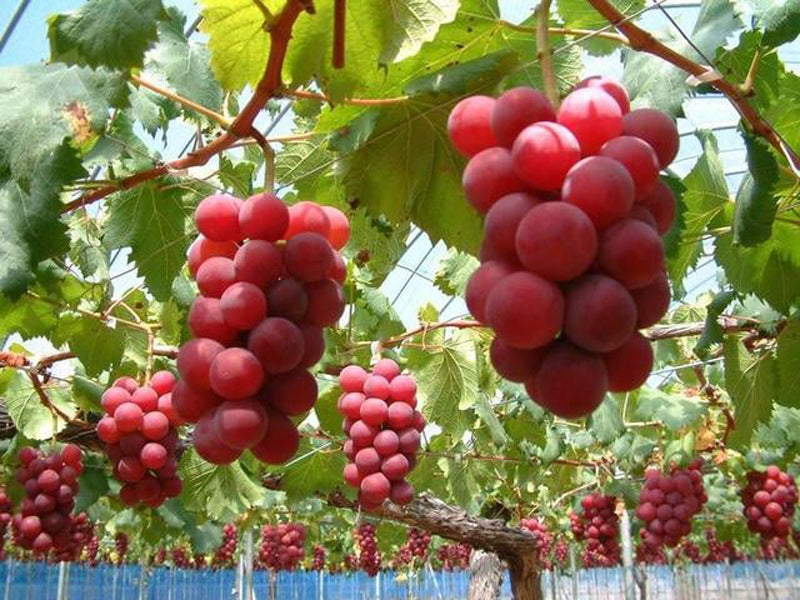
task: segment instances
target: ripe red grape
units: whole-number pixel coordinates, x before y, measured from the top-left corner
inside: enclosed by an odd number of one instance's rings
[[[333,266],[334,255],[330,245],[326,238],[316,233],[310,232],[301,232],[288,241],[283,253],[284,263],[289,274],[301,281],[306,282],[318,281],[324,279]]]
[[[205,338],[192,339],[180,347],[177,358],[177,366],[182,379],[197,390],[210,390],[209,370],[215,357],[226,348],[221,344],[213,340]]]
[[[652,347],[649,341],[638,332],[634,332],[621,346],[603,356],[608,378],[608,389],[613,392],[621,392],[630,391],[638,388],[645,383],[652,369],[654,358]]]
[[[141,425],[143,418],[143,413],[141,408],[133,402],[126,402],[118,407],[114,414],[114,418],[118,430],[123,433],[132,432],[138,430]]]
[[[658,234],[642,222],[626,218],[602,233],[598,255],[598,261],[602,270],[630,289],[642,288],[653,282],[664,269],[664,249]]]
[[[289,240],[300,233],[307,232],[313,232],[327,238],[330,232],[331,225],[329,217],[322,207],[312,202],[305,201],[301,201],[289,207],[289,226],[284,235],[284,239]]]
[[[304,318],[308,308],[308,304],[309,300],[304,286],[297,280],[290,278],[285,278],[270,285],[267,291],[267,301],[269,309],[269,313],[271,317],[282,317],[297,322]]]
[[[289,225],[289,212],[286,206],[278,197],[271,193],[261,193],[250,197],[241,204],[238,215],[238,220],[242,238],[248,238],[252,240],[264,240],[272,243],[282,238]]]
[[[143,467],[155,470],[160,468],[166,464],[168,458],[168,454],[166,448],[160,444],[155,442],[149,442],[144,445],[140,453],[140,461]]]
[[[678,152],[680,139],[676,124],[671,118],[662,112],[654,109],[645,108],[632,111],[624,116],[622,124],[622,133],[627,136],[639,137],[650,145],[658,157],[660,168],[664,169],[672,163]]]
[[[101,399],[101,405],[107,415],[113,415],[117,408],[125,402],[131,402],[132,400],[131,394],[122,388],[116,387],[111,387],[103,392]]]
[[[188,316],[188,325],[193,335],[198,338],[208,338],[223,344],[229,344],[237,337],[237,330],[225,321],[224,316],[219,299],[198,296],[193,303]]]
[[[515,169],[516,159],[512,162],[512,155],[507,149],[499,147],[493,147],[482,151],[471,158],[462,175],[462,184],[467,200],[480,214],[486,214],[495,202],[506,195],[524,191],[524,184],[517,176],[521,176],[520,169]]]
[[[264,379],[264,372],[258,359],[253,353],[241,348],[228,348],[219,353],[211,364],[209,376],[211,386],[214,392],[225,399],[232,400],[246,398],[253,395],[260,389]]]
[[[526,87],[517,87],[506,91],[498,97],[491,110],[491,127],[498,144],[506,147],[511,148],[519,133],[526,127],[534,123],[542,121],[555,121],[556,117],[555,111],[546,96],[534,88]]]
[[[620,134],[622,130],[622,112],[616,100],[603,90],[589,87],[575,90],[566,97],[559,108],[557,117],[558,123],[569,129],[578,140],[583,157],[597,153],[606,142]]]
[[[380,426],[387,420],[390,410],[385,401],[378,398],[368,398],[360,404],[359,411],[359,416],[361,420],[369,425],[376,426]],[[408,405],[400,404],[409,408]]]
[[[347,216],[340,210],[331,206],[323,206],[322,209],[329,218],[330,228],[327,238],[331,245],[335,250],[339,250],[347,244],[350,236],[350,225]]]
[[[250,334],[248,340],[248,348],[258,360],[266,373],[273,374],[285,373],[297,367],[304,356],[305,346],[303,334],[295,324],[285,318],[271,317],[261,322]]]
[[[237,281],[252,283],[263,290],[270,284],[277,281],[283,271],[283,259],[281,251],[275,244],[261,240],[250,240],[239,248],[233,260],[234,264],[235,277]]]
[[[502,279],[515,271],[506,263],[497,261],[489,261],[484,263],[473,272],[467,284],[465,295],[465,302],[471,314],[481,323],[486,323],[486,304],[488,296]]]
[[[586,214],[598,230],[604,229],[623,218],[628,214],[634,202],[634,181],[624,166],[615,160],[602,156],[592,156],[582,160],[572,167],[565,179],[562,190],[562,201],[575,205]]]
[[[357,365],[348,365],[339,373],[339,383],[343,392],[356,392],[360,393],[363,389],[363,385],[369,375],[363,368]]]
[[[528,193],[519,192],[505,196],[497,201],[489,210],[484,221],[484,230],[485,238],[500,255],[503,259],[512,262],[517,262],[517,256],[515,242],[517,230],[521,220],[533,207],[540,203],[539,199]]]
[[[241,450],[253,446],[262,440],[268,428],[267,413],[261,404],[254,399],[227,401],[220,404],[214,415],[214,421],[215,431],[220,440],[228,447]]]
[[[267,311],[266,296],[256,285],[246,282],[237,282],[227,288],[220,298],[219,307],[225,323],[230,327],[240,330],[249,330],[254,328],[266,317]]]
[[[490,345],[490,359],[496,371],[503,377],[511,381],[522,383],[530,380],[535,376],[544,354],[543,348],[525,350],[512,347],[496,336]]]
[[[534,189],[546,191],[554,191],[560,188],[568,171],[581,159],[581,149],[578,141],[571,131],[558,123],[540,122],[524,128],[517,137],[512,149],[513,169],[519,178]],[[524,190],[515,189],[505,193]]]
[[[486,149],[496,146],[497,144],[491,125],[492,111],[496,102],[494,98],[479,95],[469,97],[462,100],[454,107],[449,116],[447,126],[448,134],[455,148],[466,157],[471,157]]]
[[[237,459],[241,455],[241,450],[226,445],[219,436],[215,424],[215,419],[213,414],[207,414],[198,421],[193,433],[192,438],[195,449],[200,456],[205,460],[213,464],[229,464]]]
[[[216,194],[207,197],[201,201],[195,212],[195,220],[198,230],[208,239],[220,242],[241,240],[242,236],[239,224],[239,212],[242,202],[235,197],[225,194]]]
[[[149,440],[154,441],[160,440],[168,433],[170,425],[168,417],[157,409],[144,415],[142,420],[141,429],[142,435]]]
[[[228,287],[236,282],[236,271],[234,261],[228,258],[222,257],[212,257],[206,261],[199,267],[196,278],[196,281],[201,294],[207,297],[219,298]]]
[[[341,286],[331,279],[325,279],[305,285],[308,301],[308,305],[304,318],[308,323],[321,327],[330,326],[336,324],[344,311],[345,301]]]
[[[669,308],[671,298],[671,294],[668,279],[665,273],[661,273],[654,281],[647,285],[638,289],[632,290],[631,294],[637,306],[637,328],[646,328],[658,323],[667,312]]]
[[[293,416],[301,415],[309,411],[314,405],[318,396],[318,388],[315,378],[307,369],[298,368],[286,373],[272,376],[264,387],[263,398],[268,401],[271,406],[279,410],[286,415]]]
[[[658,158],[650,145],[639,138],[630,136],[620,136],[608,141],[600,150],[601,155],[617,161],[624,166],[630,175],[634,184],[636,199],[640,200],[650,193],[658,180],[659,168]]]
[[[283,464],[296,454],[299,444],[299,435],[296,427],[286,416],[277,411],[268,410],[268,427],[267,432],[261,442],[250,449],[255,457],[268,464]]]
[[[239,245],[234,241],[215,242],[201,235],[193,242],[188,251],[187,256],[187,262],[191,276],[195,277],[198,269],[203,262],[214,256],[220,256],[232,259],[235,255]]]
[[[172,403],[175,410],[182,420],[193,423],[197,422],[201,417],[220,403],[223,400],[209,390],[199,390],[189,385],[184,380],[180,380],[176,385],[171,397]]]
[[[576,85],[576,89],[585,88],[598,88],[611,95],[618,104],[623,115],[629,112],[630,106],[629,96],[626,89],[617,80],[602,76],[592,76],[583,80]]]
[[[665,235],[671,228],[675,218],[676,208],[676,201],[674,195],[668,185],[659,179],[655,183],[653,188],[650,193],[640,200],[641,205],[648,209],[653,216],[657,224],[657,228],[659,235]]]
[[[150,380],[149,385],[153,390],[155,390],[159,397],[171,392],[174,387],[176,382],[176,378],[172,372],[163,370],[154,373]]]

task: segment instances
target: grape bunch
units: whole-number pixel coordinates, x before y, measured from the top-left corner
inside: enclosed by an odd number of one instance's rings
[[[92,527],[89,532],[86,544],[86,559],[90,567],[96,567],[99,563],[98,555],[100,547],[100,540],[95,531],[94,527]]]
[[[344,453],[350,462],[344,467],[343,476],[346,484],[359,489],[359,502],[365,510],[377,509],[388,497],[398,505],[408,504],[413,498],[414,488],[404,479],[416,464],[415,452],[420,448],[421,434],[425,426],[425,419],[416,408],[416,383],[410,375],[401,375],[399,366],[392,359],[380,359],[369,374],[358,365],[349,365],[340,372],[339,381],[343,393],[338,402],[338,410],[344,416],[343,431],[349,438],[344,445]]]
[[[212,563],[214,567],[222,567],[227,566],[231,563],[237,547],[238,532],[235,524],[229,523],[223,527],[221,544],[214,556]]]
[[[769,465],[764,472],[752,471],[747,473],[747,484],[741,491],[741,500],[744,505],[744,514],[747,519],[747,525],[749,530],[760,535],[763,542],[776,538],[786,538],[790,535],[795,510],[798,500],[798,491],[793,477],[774,465]]]
[[[349,238],[349,221],[340,210],[303,201],[287,208],[278,197],[264,192],[243,201],[229,195],[213,195],[204,199],[195,210],[195,221],[201,234],[188,251],[188,265],[201,293],[190,308],[188,323],[194,338],[179,349],[177,362],[181,377],[173,393],[174,406],[184,420],[197,424],[192,435],[197,454],[213,464],[231,464],[247,448],[262,462],[281,465],[296,453],[299,442],[298,431],[290,418],[308,412],[317,400],[317,383],[308,369],[320,360],[325,350],[323,328],[337,323],[345,307],[341,286],[346,276],[346,265],[338,252]]]
[[[704,461],[699,458],[690,463],[688,469],[680,469],[673,467],[669,475],[663,474],[657,469],[648,469],[645,473],[645,481],[639,497],[639,505],[636,510],[636,516],[644,522],[644,526],[640,531],[642,541],[647,545],[654,548],[664,545],[672,548],[676,547],[682,538],[691,532],[691,519],[700,511],[708,499],[704,490],[701,469]]]
[[[447,543],[440,546],[437,550],[437,557],[441,564],[441,568],[446,571],[463,570],[468,570],[471,556],[472,548],[468,543]]]
[[[567,542],[561,536],[555,544],[554,549],[554,561],[555,565],[559,567],[563,567],[567,564],[569,556],[569,547]]]
[[[154,508],[160,506],[166,499],[178,496],[182,488],[182,480],[177,476],[178,462],[176,456],[178,438],[177,427],[183,423],[173,406],[172,395],[176,382],[173,374],[167,371],[159,371],[152,376],[149,384],[141,386],[131,377],[120,377],[102,395],[101,404],[105,414],[96,425],[97,436],[106,444],[106,452],[112,461],[114,477],[123,483],[120,493],[120,500],[129,507],[141,503]]]
[[[262,530],[261,546],[259,552],[259,558],[265,567],[276,571],[285,570],[290,571],[295,569],[300,563],[304,556],[305,527],[298,523],[289,523],[275,526],[265,525]]]
[[[55,562],[75,562],[79,560],[83,549],[93,537],[93,526],[86,513],[80,513],[77,515],[70,515],[70,521],[71,541],[67,546],[60,550],[55,550],[53,558]]]
[[[431,542],[431,534],[416,528],[412,528],[408,530],[408,536],[406,541],[398,550],[392,561],[392,566],[396,569],[411,564],[415,558],[424,559],[427,554],[428,549]]]
[[[316,571],[323,571],[325,564],[326,552],[324,547],[320,544],[314,544],[312,551],[312,555],[311,570]]]
[[[32,447],[22,447],[19,452],[20,467],[16,473],[16,480],[24,487],[25,495],[18,506],[19,512],[12,517],[12,533],[15,544],[40,555],[46,554],[51,550],[58,554],[73,548],[71,512],[75,504],[74,499],[79,490],[78,477],[82,473],[81,450],[75,444],[65,444],[61,451],[46,456]]]
[[[4,560],[6,557],[5,544],[5,533],[12,519],[13,506],[5,488],[6,487],[0,486],[0,560]]]
[[[733,540],[720,541],[717,537],[715,528],[708,528],[705,533],[708,550],[703,562],[709,564],[727,562],[731,563],[743,560],[743,555],[737,550]]]
[[[362,522],[354,533],[354,536],[358,544],[358,565],[368,576],[375,577],[380,570],[381,566],[381,556],[377,545],[376,530],[372,524]]]
[[[125,557],[127,553],[129,546],[129,539],[127,535],[123,532],[118,532],[115,536],[114,540],[117,557],[117,565],[122,565],[125,561]]]
[[[524,518],[520,520],[520,528],[524,529],[532,534],[536,542],[536,548],[537,558],[542,568],[548,570],[552,568],[551,554],[553,547],[553,537],[546,524],[535,518]]]
[[[630,391],[644,384],[651,370],[654,357],[649,341],[637,331],[657,323],[669,308],[670,296],[661,237],[670,229],[675,213],[675,198],[658,174],[677,156],[679,137],[674,121],[652,108],[630,111],[626,90],[616,81],[594,77],[581,82],[564,100],[557,112],[538,90],[522,87],[511,89],[496,99],[477,95],[461,101],[450,114],[447,130],[455,147],[470,159],[463,173],[462,183],[468,202],[485,217],[479,267],[470,278],[464,298],[472,315],[495,332],[489,356],[497,372],[508,380],[524,384],[530,397],[549,411],[564,418],[580,418],[592,413],[608,392]]]
[[[577,541],[587,541],[581,557],[586,567],[608,567],[619,563],[621,555],[621,550],[618,543],[619,521],[615,511],[616,497],[604,495],[600,493],[595,493],[583,497],[581,501],[581,510],[579,514],[572,513],[570,517],[572,530]]]
[[[191,562],[188,555],[187,551],[182,547],[177,547],[172,550],[171,555],[172,561],[174,566],[181,569],[186,569],[191,567]]]

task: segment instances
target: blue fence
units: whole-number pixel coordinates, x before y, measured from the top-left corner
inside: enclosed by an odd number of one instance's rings
[[[784,562],[754,562],[731,565],[692,566],[680,569],[658,566],[637,569],[636,599],[677,600],[800,600],[800,561]],[[88,567],[70,564],[67,574],[64,598],[72,600],[231,600],[235,598],[236,574],[233,570],[199,571],[166,568],[144,569],[134,565]],[[467,597],[469,575],[465,572],[436,572],[425,570],[410,576],[404,572],[385,571],[373,579],[360,572],[340,575],[312,572],[278,573],[273,582],[274,600],[460,600]],[[542,580],[543,596],[549,600],[614,600],[624,598],[622,569],[592,569],[578,571],[574,577],[563,573],[544,573]],[[58,600],[59,565],[7,561],[0,564],[0,600]],[[259,571],[254,574],[256,600],[270,600],[270,573]],[[512,598],[507,577],[499,599],[506,600]]]

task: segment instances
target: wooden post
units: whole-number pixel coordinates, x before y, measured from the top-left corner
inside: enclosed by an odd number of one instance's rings
[[[629,514],[626,508],[622,508],[620,523],[620,530],[622,550],[624,595],[625,600],[635,600],[634,576],[633,571],[633,557],[631,533],[631,523]]]
[[[499,597],[503,576],[504,566],[496,554],[480,550],[473,550],[470,559],[470,565],[469,600],[487,600]]]

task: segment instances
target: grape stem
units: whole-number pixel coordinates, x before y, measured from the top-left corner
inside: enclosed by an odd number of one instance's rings
[[[134,83],[168,99],[172,100],[178,104],[205,116],[216,122],[223,128],[227,130],[231,127],[231,121],[226,118],[222,115],[210,109],[181,96],[174,92],[161,87],[151,82],[142,79],[136,75],[131,75],[131,79]]]
[[[608,0],[587,0],[592,6],[627,38],[632,49],[657,56],[695,77],[705,80],[711,71],[711,67],[697,63],[660,42],[650,33],[629,20]],[[738,86],[720,76],[711,79],[708,83],[728,98],[742,117],[750,126],[754,133],[764,138],[797,169],[800,169],[800,158],[788,145],[770,123],[765,120],[749,102]]]
[[[409,100],[409,96],[401,96],[385,98],[377,98],[371,99],[355,98],[343,99],[336,102],[326,95],[305,90],[294,90],[284,89],[279,92],[280,95],[293,98],[317,100],[331,104],[340,104],[362,106],[377,106],[403,103]]]
[[[294,23],[302,12],[314,13],[315,9],[312,0],[289,0],[279,14],[274,17],[269,28],[271,43],[265,71],[248,103],[231,123],[227,131],[202,148],[184,157],[135,174],[120,180],[112,185],[105,186],[85,194],[79,198],[62,206],[61,212],[66,213],[100,200],[117,191],[131,188],[142,183],[168,174],[173,171],[182,171],[191,167],[205,165],[212,157],[229,148],[238,140],[252,135],[254,121],[268,100],[276,95],[282,86],[281,73]]]
[[[542,73],[544,92],[554,108],[558,108],[560,100],[552,62],[553,56],[549,41],[549,25],[551,0],[541,0],[536,10],[537,26],[536,40],[537,46],[537,55]]]
[[[615,33],[598,30],[582,29],[559,27],[548,27],[548,33],[552,35],[583,37],[591,36],[606,39],[624,45],[628,45],[628,39],[621,35]],[[522,33],[535,34],[538,29],[517,24],[502,19],[497,21],[498,24],[508,29]]]

